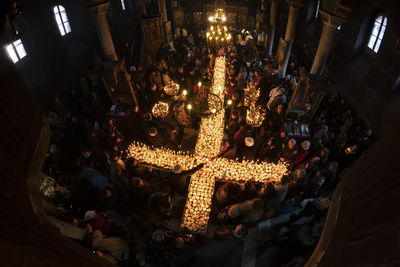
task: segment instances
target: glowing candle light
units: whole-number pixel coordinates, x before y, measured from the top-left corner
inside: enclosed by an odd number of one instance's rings
[[[191,231],[202,233],[206,232],[211,209],[211,204],[216,180],[241,182],[251,180],[257,182],[278,182],[282,176],[287,173],[287,166],[283,163],[274,164],[263,162],[257,162],[246,160],[240,161],[221,158],[214,158],[220,151],[224,133],[224,118],[225,114],[224,110],[219,110],[213,109],[213,115],[203,118],[200,124],[199,134],[197,140],[194,154],[189,154],[181,151],[177,152],[166,148],[153,148],[137,142],[133,142],[129,147],[127,151],[128,157],[133,157],[142,163],[167,169],[172,169],[176,164],[180,164],[184,170],[190,169],[201,163],[205,163],[212,162],[212,164],[205,164],[203,168],[192,175],[189,186],[187,200],[182,218],[181,227],[185,227]],[[217,95],[224,101],[224,90],[222,90],[225,82],[225,57],[219,57],[215,59],[214,77],[210,92]],[[186,105],[189,111],[192,107],[191,104]]]

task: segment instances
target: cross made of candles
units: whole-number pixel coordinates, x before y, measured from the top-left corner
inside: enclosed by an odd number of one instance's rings
[[[128,148],[128,156],[134,158],[143,163],[162,168],[172,170],[176,165],[180,165],[184,171],[192,168],[201,163],[205,163],[204,167],[196,172],[191,176],[186,203],[180,227],[184,227],[193,232],[200,233],[206,233],[211,209],[212,198],[216,181],[244,182],[250,180],[256,182],[278,182],[282,176],[287,173],[287,166],[283,163],[275,164],[264,162],[230,160],[223,158],[216,158],[220,151],[224,134],[224,108],[209,116],[202,119],[196,144],[194,154],[190,154],[180,151],[178,152],[163,148],[151,148],[142,143],[134,142]],[[218,57],[215,61],[215,68],[211,92],[217,95],[224,101],[225,65],[225,57]]]

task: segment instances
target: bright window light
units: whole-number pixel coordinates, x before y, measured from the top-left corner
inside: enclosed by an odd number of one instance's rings
[[[18,62],[18,61],[27,55],[26,51],[22,43],[21,39],[19,39],[9,44],[6,48],[8,53],[10,57],[14,63]]]
[[[121,0],[121,4],[122,10],[125,10],[125,1],[123,0]]]
[[[316,7],[316,8],[315,18],[319,17],[318,16],[320,4],[320,0],[317,0]]]
[[[69,22],[66,12],[65,8],[63,6],[59,5],[58,5],[53,8],[57,24],[61,34],[63,36],[68,33],[71,32],[71,28]]]
[[[387,22],[387,18],[381,15],[376,18],[371,32],[369,41],[368,42],[368,47],[371,49],[376,53],[377,53],[381,44],[386,28]]]

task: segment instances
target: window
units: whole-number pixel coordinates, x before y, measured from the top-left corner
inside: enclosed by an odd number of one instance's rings
[[[371,32],[370,38],[368,42],[368,47],[374,51],[376,53],[377,53],[381,44],[383,38],[387,23],[387,18],[381,15],[375,19],[375,20],[373,28]]]
[[[60,5],[58,5],[54,7],[54,12],[57,24],[61,34],[63,37],[66,33],[67,34],[72,31],[71,30],[67,15],[64,7]]]
[[[125,1],[123,0],[121,0],[121,4],[122,10],[125,10]]]
[[[10,57],[13,61],[15,63],[27,55],[26,51],[22,43],[21,39],[19,39],[9,44],[6,48],[8,53]]]

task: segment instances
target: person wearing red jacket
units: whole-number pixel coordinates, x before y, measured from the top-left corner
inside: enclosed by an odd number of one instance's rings
[[[85,221],[88,222],[87,228],[87,235],[88,247],[92,247],[92,235],[95,230],[99,230],[102,234],[106,235],[110,235],[112,225],[106,214],[104,213],[93,211],[87,211],[85,214]]]
[[[293,159],[293,164],[296,165],[297,165],[301,163],[306,159],[308,155],[308,151],[310,146],[310,141],[306,140],[301,143],[301,147],[298,152],[294,160]]]

